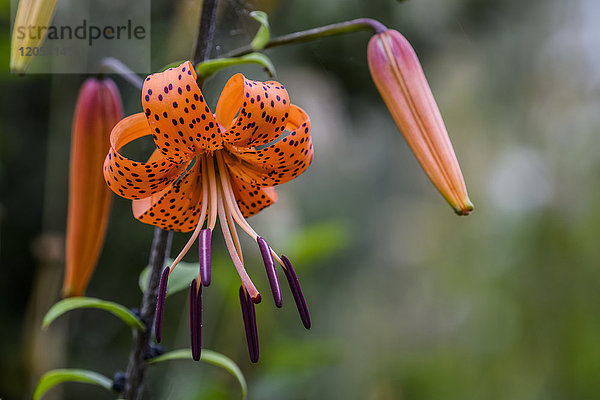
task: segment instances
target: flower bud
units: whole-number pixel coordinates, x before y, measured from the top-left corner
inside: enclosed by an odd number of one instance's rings
[[[90,78],[84,84],[79,93],[73,121],[70,161],[69,199],[66,240],[66,269],[63,287],[63,297],[83,295],[97,262],[105,235],[113,192],[106,186],[103,176],[103,163],[110,146],[109,139],[112,128],[122,117],[122,107],[119,92],[113,80]]]
[[[56,7],[57,0],[20,0],[18,7],[13,29],[11,41],[11,53],[10,68],[13,73],[23,74],[34,57],[25,53],[26,48],[34,49],[40,47],[46,35],[47,29],[50,23]]]
[[[467,215],[474,208],[468,197],[463,177],[445,126],[418,59],[411,45],[399,32],[390,29],[372,36],[368,48],[368,61],[372,77],[394,120],[421,165],[432,182],[459,215]]]

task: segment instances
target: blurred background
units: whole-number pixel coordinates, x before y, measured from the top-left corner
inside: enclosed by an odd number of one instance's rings
[[[279,188],[280,201],[249,221],[274,248],[294,260],[312,316],[313,328],[305,332],[286,288],[283,309],[275,309],[268,298],[257,309],[261,355],[258,365],[249,362],[237,296],[238,281],[220,238],[213,240],[213,285],[205,291],[203,346],[234,358],[248,378],[250,399],[461,399],[594,399],[600,391],[600,245],[600,141],[600,3],[594,0],[502,0],[491,2],[480,0],[346,0],[260,1],[222,0],[213,57],[249,42],[257,27],[247,10],[258,9],[268,11],[274,36],[356,17],[373,17],[406,35],[418,54],[450,134],[476,211],[469,217],[457,217],[426,178],[394,124],[369,75],[366,56],[369,33],[356,33],[268,51],[292,100],[307,111],[312,118],[316,160],[304,175]],[[125,369],[131,341],[129,330],[108,314],[100,311],[76,311],[60,319],[46,331],[41,330],[41,317],[58,298],[63,277],[70,128],[77,92],[85,75],[8,75],[10,9],[1,2],[0,45],[0,161],[0,399],[29,399],[39,376],[51,368],[89,368],[108,376]],[[132,218],[129,201],[115,196],[105,247],[87,294],[137,308],[141,298],[136,279],[147,262],[153,229]],[[150,368],[147,374],[148,399],[236,399],[240,392],[232,377],[216,367],[181,360]],[[152,1],[152,65],[154,69],[189,55],[195,35],[188,21],[194,15],[192,0]],[[166,350],[188,347],[187,294],[181,293],[168,298],[163,329]],[[96,387],[67,383],[48,392],[48,398],[107,399],[112,397]],[[206,83],[205,94],[213,107],[227,78],[240,70],[253,79],[268,79],[258,66],[223,71]],[[245,241],[249,272],[263,291],[268,286],[255,245]],[[127,115],[141,110],[139,92],[117,77]],[[176,233],[172,252],[178,252],[188,236]],[[197,262],[194,250],[185,261]]]

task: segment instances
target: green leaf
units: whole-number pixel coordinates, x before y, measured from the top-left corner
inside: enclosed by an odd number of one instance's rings
[[[171,295],[180,291],[188,288],[192,280],[198,276],[199,266],[197,263],[190,263],[180,262],[170,274],[167,286],[167,296]],[[140,274],[138,281],[139,286],[142,292],[145,292],[147,285],[150,269],[148,265]],[[172,264],[173,260],[169,258],[167,265]]]
[[[251,43],[252,48],[255,50],[259,50],[263,49],[268,42],[270,38],[270,28],[267,14],[262,11],[254,11],[250,13],[250,16],[261,24],[254,38]]]
[[[112,380],[102,375],[92,371],[77,369],[56,369],[48,372],[41,377],[34,392],[33,400],[38,400],[50,389],[58,384],[65,382],[79,382],[93,384],[100,386],[112,392]]]
[[[265,68],[266,71],[272,78],[275,74],[275,69],[269,58],[263,54],[254,52],[241,57],[227,58],[219,58],[206,61],[196,66],[196,71],[199,76],[205,79],[222,69],[229,67],[245,64],[258,64]]]
[[[138,318],[127,308],[117,303],[88,297],[72,297],[60,301],[52,306],[43,319],[43,329],[45,329],[57,318],[67,312],[75,309],[86,308],[94,308],[108,311],[118,317],[131,327],[136,329],[143,330],[144,326]]]
[[[242,398],[245,398],[247,394],[247,384],[242,372],[235,362],[226,356],[214,351],[202,349],[200,360],[222,368],[226,370],[230,373],[237,379],[241,389]],[[162,354],[162,355],[149,360],[146,362],[150,365],[165,361],[176,360],[192,360],[192,355],[190,349],[184,349],[180,350],[176,350]]]
[[[353,230],[348,228],[343,221],[337,220],[330,220],[317,223],[310,225],[294,235],[287,246],[287,251],[289,255],[294,257],[293,262],[309,265],[328,256],[332,255],[348,246],[352,239],[350,233]]]

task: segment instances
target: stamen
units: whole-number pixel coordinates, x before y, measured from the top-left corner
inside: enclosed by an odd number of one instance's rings
[[[223,194],[228,208],[231,212],[231,214],[240,227],[250,236],[255,240],[257,239],[258,235],[246,221],[237,204],[230,181],[230,177],[222,155],[218,154],[217,158],[218,166],[219,166],[221,183],[223,190]]]
[[[212,232],[210,228],[206,228],[201,231],[199,237],[199,261],[201,281],[201,285],[206,287],[210,285],[211,281],[211,236]]]
[[[221,226],[226,245],[233,263],[241,279],[244,286],[248,292],[253,302],[258,304],[261,300],[261,296],[248,275],[239,257],[231,236],[231,233],[228,226],[224,207],[222,197],[218,195],[218,214]]]
[[[198,286],[195,278],[190,285],[190,316],[191,346],[192,356],[195,361],[199,361],[201,354],[201,339],[202,317],[201,285]]]
[[[202,230],[203,225],[206,218],[208,203],[208,178],[206,158],[204,156],[202,159],[202,190],[201,211],[199,220],[197,225],[192,235],[184,247],[170,266],[170,270],[173,270],[176,266],[183,258],[187,253]]]
[[[167,286],[170,270],[168,267],[163,270],[160,281],[159,286],[157,298],[156,312],[155,317],[155,333],[156,341],[160,343],[161,339],[162,331],[162,325],[164,310],[166,299]]]
[[[233,218],[230,211],[226,206],[225,208],[225,212],[227,219],[227,221],[230,231],[232,234],[235,246],[239,257],[243,265],[244,262],[242,250],[238,235]]]
[[[270,285],[272,291],[275,304],[278,308],[282,307],[282,295],[280,286],[278,278],[270,248],[266,241],[261,237],[257,237],[257,242],[259,246],[269,281]]]
[[[251,301],[247,292],[243,286],[240,286],[239,295],[243,318],[250,358],[253,363],[257,363],[259,356],[259,347],[257,330],[255,310],[253,302]]]
[[[282,255],[281,258],[283,262],[284,266],[284,271],[294,298],[298,310],[301,318],[302,322],[306,329],[310,329],[311,325],[311,322],[307,306],[296,274],[289,260],[286,256]]]
[[[206,161],[208,172],[208,177],[210,189],[210,212],[209,216],[208,227],[213,231],[216,223],[218,208],[218,199],[217,182],[215,174],[214,164],[214,160],[212,156],[207,156],[208,159]]]

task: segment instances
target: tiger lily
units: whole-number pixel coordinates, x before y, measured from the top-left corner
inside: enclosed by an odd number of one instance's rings
[[[240,298],[250,357],[253,362],[258,361],[258,342],[254,304],[261,302],[261,296],[246,271],[236,225],[258,243],[276,306],[281,307],[282,297],[274,261],[281,265],[287,278],[304,326],[310,328],[308,311],[297,277],[288,259],[275,253],[245,220],[278,200],[273,186],[288,182],[306,170],[313,158],[309,116],[301,109],[290,103],[287,91],[280,83],[251,81],[239,73],[228,80],[222,92],[214,114],[210,110],[196,81],[196,74],[190,62],[185,62],[179,66],[147,77],[142,87],[142,104],[144,111],[120,120],[111,133],[111,147],[104,163],[104,176],[109,187],[121,196],[132,200],[133,215],[142,222],[168,230],[193,233],[173,263],[163,271],[159,288],[155,329],[156,339],[160,342],[168,276],[198,238],[200,258],[198,278],[191,283],[190,308],[192,356],[196,360],[200,359],[201,337],[201,288],[210,285],[211,237],[218,219],[229,254],[241,279]],[[131,161],[118,152],[121,148],[134,140],[151,134],[157,147],[147,162]]]

